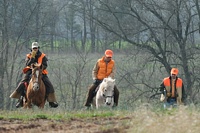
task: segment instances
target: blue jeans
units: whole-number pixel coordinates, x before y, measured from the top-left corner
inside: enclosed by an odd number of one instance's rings
[[[177,106],[176,102],[177,104],[176,98],[168,98],[166,102],[164,104],[164,108],[169,108],[170,106],[174,107]]]

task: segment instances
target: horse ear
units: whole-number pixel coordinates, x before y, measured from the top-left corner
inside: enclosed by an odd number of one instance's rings
[[[106,82],[107,80],[107,78],[104,78],[103,81]]]
[[[115,79],[113,79],[113,83],[115,84]]]

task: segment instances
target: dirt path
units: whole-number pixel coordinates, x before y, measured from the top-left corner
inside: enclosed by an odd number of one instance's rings
[[[26,121],[16,120],[0,120],[0,133],[49,133],[98,133],[126,133],[129,127],[127,123],[132,118],[128,117],[119,118],[117,117],[110,117],[106,118],[102,118],[78,119],[73,119],[64,121],[60,120],[61,121],[43,119],[39,119]]]

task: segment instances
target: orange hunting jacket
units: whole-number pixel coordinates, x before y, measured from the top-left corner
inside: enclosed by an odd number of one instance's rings
[[[181,79],[177,77],[175,83],[175,91],[174,93],[176,94],[172,94],[175,96],[176,99],[178,95],[181,99],[184,97],[185,97],[184,87],[183,84],[182,79]],[[167,94],[171,94],[172,96],[171,82],[172,82],[171,80],[171,76],[169,77],[164,78],[164,79],[161,85],[160,86],[160,91],[161,91],[163,92],[165,88]],[[172,97],[168,95],[167,97]]]
[[[114,78],[115,67],[115,63],[114,60],[111,59],[111,61],[107,63],[104,61],[104,58],[106,57],[101,57],[103,58],[99,59],[93,69],[93,79],[97,79],[96,78],[100,80],[104,79],[105,78],[110,76],[110,77]]]
[[[37,63],[41,65],[42,63],[42,61],[45,56],[45,54],[43,52],[38,59]],[[30,66],[26,66],[23,70],[23,73],[26,73],[30,68]],[[45,68],[42,72],[44,74],[48,74],[48,72]],[[31,58],[31,54],[30,53],[26,55],[28,59],[29,58],[30,59]]]

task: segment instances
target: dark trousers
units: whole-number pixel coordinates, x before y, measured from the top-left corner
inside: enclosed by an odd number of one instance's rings
[[[86,101],[85,106],[91,106],[91,104],[93,100],[93,99],[96,95],[96,88],[97,88],[99,84],[98,85],[94,84],[92,84],[88,91]],[[119,91],[116,86],[115,84],[114,89],[114,103],[116,107],[118,104],[119,95]]]
[[[115,106],[118,106],[119,93],[119,91],[116,86],[115,84],[114,89],[114,102]]]
[[[28,83],[30,81],[32,70],[28,70],[18,85],[16,89],[17,92],[21,94],[21,96],[24,96],[25,94],[25,82]]]
[[[46,89],[46,94],[48,95],[50,93],[54,93],[54,91],[55,93],[54,88],[47,75],[43,75],[42,79],[45,85]]]

